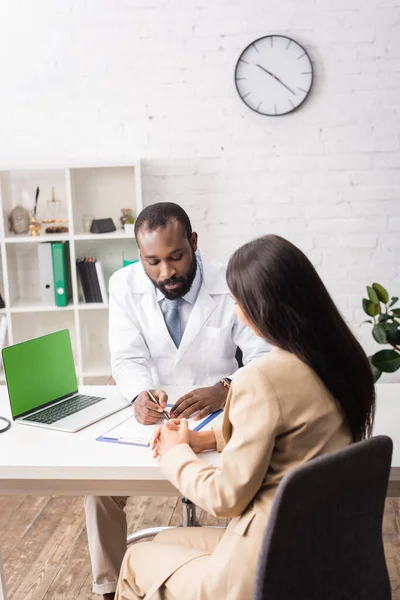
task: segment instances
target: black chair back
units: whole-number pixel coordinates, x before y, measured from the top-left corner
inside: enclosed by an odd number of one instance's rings
[[[364,441],[352,444],[344,449],[314,459],[288,473],[282,480],[278,488],[267,527],[258,563],[253,600],[391,600],[391,592],[382,539],[382,522],[393,448],[392,440],[385,436],[378,436]]]

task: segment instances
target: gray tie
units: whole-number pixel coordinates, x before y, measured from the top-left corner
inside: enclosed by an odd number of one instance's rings
[[[178,348],[182,337],[180,321],[179,308],[182,302],[182,298],[171,300],[165,298],[166,305],[167,307],[167,311],[164,315],[165,322],[170,335],[176,346]]]

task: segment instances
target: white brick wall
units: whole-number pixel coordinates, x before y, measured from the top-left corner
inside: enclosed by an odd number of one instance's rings
[[[399,130],[400,82],[400,0],[314,0],[217,0],[66,0],[62,2],[18,0],[0,3],[1,123],[0,164],[41,163],[144,158],[145,201],[174,200],[186,207],[199,233],[202,248],[224,261],[238,245],[254,236],[269,232],[281,233],[305,250],[317,267],[341,309],[369,351],[376,347],[367,328],[357,328],[363,316],[360,306],[365,284],[378,280],[394,294],[400,295],[400,153]],[[297,113],[277,119],[258,116],[244,106],[236,94],[233,81],[234,66],[240,52],[253,39],[274,32],[294,37],[309,50],[317,73],[311,98]]]

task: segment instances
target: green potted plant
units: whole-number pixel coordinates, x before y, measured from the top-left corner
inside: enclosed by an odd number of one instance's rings
[[[129,217],[125,220],[124,229],[125,231],[128,235],[133,236],[134,236],[134,228],[135,220],[133,217]]]
[[[399,298],[390,296],[384,287],[377,283],[373,283],[372,286],[366,286],[368,298],[363,298],[362,302],[363,310],[370,318],[362,323],[368,323],[373,325],[371,333],[374,339],[378,344],[383,345],[390,346],[390,348],[378,351],[369,358],[373,372],[375,383],[383,372],[390,373],[397,371],[400,367],[400,308],[393,308]]]

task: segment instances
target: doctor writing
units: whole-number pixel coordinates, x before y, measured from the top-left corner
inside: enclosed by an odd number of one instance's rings
[[[139,214],[134,227],[141,260],[114,273],[110,280],[109,335],[112,375],[120,392],[133,403],[136,417],[141,423],[150,424],[162,421],[168,398],[163,386],[185,386],[196,388],[179,398],[169,413],[172,418],[189,417],[195,413],[197,418],[201,418],[225,406],[231,380],[239,367],[234,355],[239,347],[242,352],[244,365],[271,350],[267,343],[239,320],[235,313],[235,305],[226,283],[224,266],[214,261],[198,249],[198,238],[185,211],[177,204],[165,202],[148,206]],[[113,598],[121,564],[126,548],[126,516],[123,510],[127,497],[87,497],[85,501],[87,528],[94,580],[93,591],[107,598]],[[159,406],[150,398],[147,390],[158,400]]]
[[[140,213],[135,227],[141,262],[117,272],[110,280],[110,345],[113,376],[123,396],[134,401],[136,419],[145,424],[152,424],[163,420],[162,410],[166,407],[168,397],[161,385],[204,385],[181,397],[171,409],[171,417],[189,417],[195,413],[198,419],[224,407],[230,382],[237,368],[235,354],[238,346],[243,352],[244,364],[268,350],[267,345],[239,322],[234,312],[234,304],[226,285],[224,268],[199,251],[197,245],[198,236],[192,229],[188,215],[178,205],[171,203],[157,203],[146,208]],[[157,407],[145,389],[149,389],[161,404]]]

